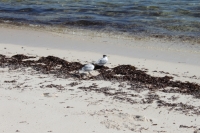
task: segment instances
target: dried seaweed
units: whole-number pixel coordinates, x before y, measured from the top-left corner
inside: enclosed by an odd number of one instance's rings
[[[137,90],[138,92],[142,91],[143,88],[146,88],[152,91],[160,90],[160,89],[164,92],[169,93],[171,92],[187,94],[195,96],[196,98],[200,98],[200,85],[198,84],[189,82],[173,81],[173,77],[166,76],[162,77],[155,77],[148,74],[145,71],[139,70],[135,67],[131,65],[119,65],[119,66],[112,68],[107,67],[103,66],[95,66],[95,71],[99,71],[100,75],[90,77],[89,79],[97,80],[101,79],[109,81],[111,81],[115,80],[120,82],[125,81],[129,81],[127,82],[133,83],[129,89],[130,90]],[[23,67],[32,67],[32,68],[45,74],[53,74],[58,77],[63,78],[75,78],[82,79],[82,75],[78,76],[74,73],[83,67],[83,64],[82,64],[78,62],[70,62],[60,58],[52,56],[42,57],[38,60],[26,60],[24,61],[23,59],[35,58],[36,57],[19,54],[13,56],[9,58],[4,55],[0,55],[0,66],[3,67],[8,67],[11,69],[15,69]],[[166,89],[166,87],[170,88],[171,89]]]

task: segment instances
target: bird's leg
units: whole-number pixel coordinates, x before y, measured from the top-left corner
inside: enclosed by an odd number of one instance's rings
[[[85,75],[88,77],[86,78],[89,78],[89,74]],[[88,71],[88,73],[89,73],[89,72]]]
[[[89,71],[88,73],[92,76],[93,76]]]

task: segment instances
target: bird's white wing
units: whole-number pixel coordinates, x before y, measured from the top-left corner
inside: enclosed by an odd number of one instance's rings
[[[82,71],[90,71],[94,69],[94,66],[92,64],[89,64],[85,65],[82,69]]]
[[[103,65],[107,63],[107,60],[103,58],[102,58],[98,60],[96,64],[99,65]]]
[[[91,67],[92,66],[88,64],[84,66],[83,69],[90,69]]]

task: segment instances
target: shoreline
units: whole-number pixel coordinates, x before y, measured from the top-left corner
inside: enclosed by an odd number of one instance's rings
[[[84,132],[115,132],[119,133],[124,132],[142,132],[147,133],[152,132],[176,132],[178,133],[199,131],[199,127],[200,119],[198,119],[200,112],[199,99],[191,95],[184,93],[185,89],[167,86],[157,89],[153,84],[145,85],[138,81],[107,80],[83,79],[75,78],[71,77],[74,71],[68,73],[60,76],[56,76],[53,68],[51,73],[41,73],[37,68],[37,64],[33,67],[29,66],[31,64],[34,66],[35,61],[25,67],[21,66],[22,61],[17,61],[11,56],[19,54],[37,57],[24,60],[25,61],[32,60],[36,61],[47,56],[54,56],[59,60],[70,62],[76,62],[86,64],[101,58],[103,54],[107,54],[109,59],[109,63],[105,65],[111,70],[121,65],[130,65],[135,67],[139,70],[153,77],[162,77],[166,76],[173,77],[173,81],[180,81],[187,84],[188,82],[200,84],[200,74],[199,69],[200,63],[199,59],[200,55],[196,45],[185,45],[154,40],[149,41],[120,39],[74,35],[66,35],[44,31],[34,31],[26,29],[13,29],[0,27],[0,51],[1,55],[6,55],[8,62],[20,64],[18,65],[9,65],[9,63],[0,68],[0,72],[2,76],[0,87],[0,106],[3,110],[0,110],[0,116],[1,122],[0,131],[5,132],[58,132],[62,133],[67,132],[75,132],[79,133]],[[45,67],[45,62],[38,62],[43,67]],[[97,75],[98,71],[94,70],[92,74]],[[57,63],[55,71],[59,70],[59,66]],[[142,72],[140,76],[145,74]]]
[[[82,36],[99,37],[107,38],[107,37],[115,39],[134,40],[139,41],[144,40],[142,41],[147,41],[156,40],[162,42],[164,39],[164,42],[172,42],[177,43],[181,42],[184,44],[189,45],[187,44],[194,45],[200,45],[200,41],[198,37],[184,36],[166,35],[160,34],[156,34],[156,33],[151,35],[143,33],[144,34],[131,33],[127,32],[113,31],[108,31],[96,29],[86,28],[81,27],[65,26],[59,26],[39,25],[38,23],[38,25],[22,23],[2,22],[1,21],[0,26],[6,28],[22,29],[29,30],[40,31],[45,32],[43,31],[50,32],[57,34]]]

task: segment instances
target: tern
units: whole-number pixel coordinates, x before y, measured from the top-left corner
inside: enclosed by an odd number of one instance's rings
[[[103,55],[103,58],[100,59],[96,62],[94,63],[99,66],[103,66],[108,62],[108,58],[107,55]]]
[[[89,72],[92,71],[93,71],[95,67],[93,64],[85,64],[87,65],[83,65],[85,66],[81,68],[83,69],[79,70],[80,73],[87,72],[91,75],[93,75]]]

